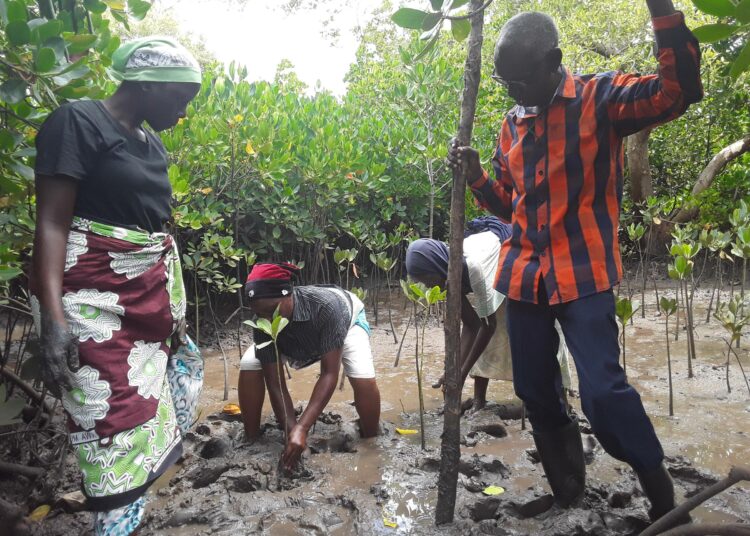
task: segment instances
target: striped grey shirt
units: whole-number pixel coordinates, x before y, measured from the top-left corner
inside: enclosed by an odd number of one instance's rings
[[[302,286],[293,288],[293,311],[291,321],[280,334],[277,341],[280,353],[286,356],[290,367],[300,369],[320,361],[323,354],[338,348],[342,348],[351,324],[352,314],[352,305],[347,294],[337,287],[331,286]],[[269,345],[256,351],[256,357],[263,364],[276,363],[273,345]],[[255,329],[253,335],[256,346],[270,340],[269,336]]]

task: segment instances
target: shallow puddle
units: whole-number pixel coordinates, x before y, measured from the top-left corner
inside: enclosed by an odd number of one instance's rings
[[[627,355],[629,379],[640,392],[668,456],[684,456],[698,468],[724,477],[733,464],[747,464],[750,459],[750,399],[736,363],[729,365],[734,388],[731,394],[726,393],[724,345],[720,326],[700,324],[696,336],[699,359],[693,366],[696,377],[688,380],[685,353],[685,333],[681,332],[679,341],[671,340],[676,417],[669,417],[666,372],[666,347],[662,318],[649,308],[646,319],[636,318],[634,325],[628,327]],[[356,489],[368,494],[374,484],[382,485],[387,496],[382,505],[382,520],[397,524],[397,532],[408,533],[434,532],[434,507],[437,495],[436,487],[426,489],[392,468],[404,466],[394,463],[394,457],[404,456],[399,447],[406,442],[418,447],[420,435],[394,436],[383,448],[371,442],[358,442],[356,454],[317,454],[315,463],[324,468],[326,476],[314,486],[332,493]],[[382,419],[400,428],[419,429],[417,383],[415,374],[413,336],[407,335],[398,368],[393,367],[398,345],[394,344],[382,313],[380,326],[374,328],[372,340],[382,404]],[[427,449],[439,459],[439,437],[442,430],[442,418],[437,411],[442,403],[440,391],[428,387],[442,372],[443,331],[435,322],[428,328],[424,371]],[[462,454],[492,454],[513,467],[527,462],[525,450],[533,446],[529,433],[520,430],[520,421],[507,421],[508,437],[484,440],[474,448],[462,447]],[[203,402],[206,415],[218,411],[223,407],[224,374],[221,353],[206,352],[206,378]],[[695,511],[695,521],[728,522],[740,519],[734,511],[733,497],[728,496],[720,501],[713,501]],[[620,479],[625,466],[602,452],[588,468],[589,481],[609,482]],[[515,472],[512,478],[491,483],[504,486],[506,497],[535,486],[546,486],[541,476],[541,469],[531,466],[528,474]],[[317,378],[317,366],[293,373],[289,383],[292,399],[301,403],[307,400]],[[351,401],[351,388],[347,383],[342,391],[337,389],[327,409],[352,420],[356,417]],[[490,401],[505,402],[514,399],[511,382],[491,381],[488,396]],[[229,402],[237,403],[238,349],[229,350]],[[268,534],[297,534],[298,528],[279,523]],[[746,369],[750,371],[750,360],[746,347],[738,350]],[[396,311],[394,321],[397,330],[404,329],[400,311]],[[369,528],[374,533],[394,531],[381,526]],[[270,403],[266,400],[264,416],[270,414]],[[463,394],[471,397],[471,381]],[[578,400],[574,398],[571,403],[578,409]],[[741,487],[750,491],[750,483]],[[696,319],[706,314],[696,313]]]

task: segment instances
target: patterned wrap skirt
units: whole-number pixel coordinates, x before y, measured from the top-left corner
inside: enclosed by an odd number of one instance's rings
[[[132,503],[144,494],[150,484],[178,459],[182,452],[181,438],[166,372],[170,348],[170,339],[178,323],[185,316],[185,295],[178,252],[173,237],[164,233],[150,233],[111,226],[75,217],[68,237],[62,300],[68,326],[78,338],[80,367],[75,376],[73,389],[63,393],[62,403],[67,415],[71,442],[78,457],[88,508],[95,511],[112,510]],[[39,307],[31,282],[31,302],[38,329]]]

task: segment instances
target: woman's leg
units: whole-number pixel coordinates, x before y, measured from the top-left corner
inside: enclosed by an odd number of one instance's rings
[[[247,441],[255,440],[259,436],[261,415],[265,396],[265,383],[260,363],[255,356],[254,345],[246,351],[241,360],[238,387],[238,396]]]
[[[486,396],[489,382],[489,378],[480,377],[476,376],[478,377],[474,377],[474,390],[473,405],[472,409],[475,411],[479,410],[485,407],[487,402]]]
[[[377,436],[379,432],[380,404],[380,394],[375,378],[375,372],[368,331],[359,325],[354,325],[349,331],[345,340],[342,355],[344,371],[349,380],[354,392],[355,407],[359,416],[361,437],[365,438]]]
[[[351,378],[350,376],[349,381],[353,389],[355,407],[359,416],[361,437],[365,438],[377,436],[379,432],[380,402],[380,393],[375,378]]]
[[[145,510],[145,496],[142,496],[130,504],[123,507],[112,510],[94,513],[94,530],[95,536],[126,536],[135,532],[139,525],[143,517]]]

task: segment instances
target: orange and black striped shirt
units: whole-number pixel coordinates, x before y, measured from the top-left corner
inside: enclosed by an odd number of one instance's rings
[[[550,304],[563,303],[610,289],[620,281],[622,271],[618,239],[619,216],[623,186],[623,137],[676,118],[703,96],[700,74],[700,53],[697,41],[685,25],[683,13],[653,19],[658,52],[658,74],[643,76],[611,72],[594,75],[574,75],[563,67],[563,79],[550,105],[537,114],[516,105],[505,117],[492,161],[496,179],[491,179],[486,172],[470,186],[479,205],[513,225],[512,236],[502,245],[495,285],[497,290],[513,300],[536,303],[540,276],[543,280]]]

